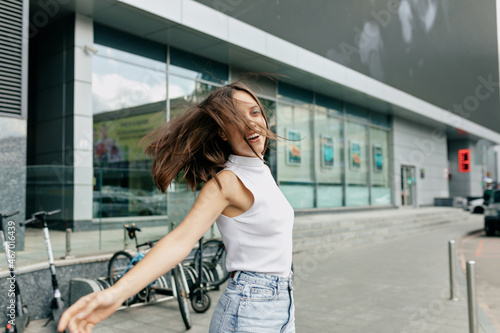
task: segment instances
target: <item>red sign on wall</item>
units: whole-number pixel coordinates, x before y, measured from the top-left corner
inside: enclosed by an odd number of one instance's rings
[[[466,173],[470,172],[470,149],[461,149],[459,150],[458,151],[458,168],[460,173]]]

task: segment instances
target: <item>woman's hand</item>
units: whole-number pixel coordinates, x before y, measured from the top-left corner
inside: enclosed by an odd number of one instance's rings
[[[112,288],[97,292],[92,293],[81,298],[64,312],[60,320],[57,328],[60,333],[67,327],[71,333],[87,332],[85,333],[90,333],[95,325],[111,315],[114,312],[123,304],[124,300],[118,292]]]

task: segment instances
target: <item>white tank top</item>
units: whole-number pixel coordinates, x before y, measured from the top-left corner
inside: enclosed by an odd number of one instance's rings
[[[279,189],[268,168],[259,158],[246,157],[230,155],[224,170],[230,170],[239,178],[247,189],[253,194],[254,202],[250,209],[237,217],[228,217],[221,214],[216,221],[227,251],[226,267],[228,271],[252,271],[285,277],[289,275],[291,269],[292,255],[292,233],[294,218],[294,213],[293,209]]]

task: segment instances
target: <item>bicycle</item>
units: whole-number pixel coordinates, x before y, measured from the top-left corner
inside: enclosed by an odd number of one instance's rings
[[[49,231],[47,221],[47,217],[62,212],[58,209],[50,212],[42,211],[37,212],[32,215],[32,218],[20,223],[21,226],[24,226],[30,223],[38,222],[42,222],[42,227],[43,234],[45,241],[49,263],[49,268],[51,273],[51,277],[53,290],[53,298],[51,302],[52,317],[49,320],[45,325],[47,325],[53,319],[57,324],[65,309],[65,305],[62,299],[61,293],[58,284],[51,243],[49,235]]]
[[[167,288],[167,282],[164,276],[161,276],[143,289],[137,294],[130,297],[123,305],[129,306],[135,303],[139,300],[143,302],[150,302],[151,298],[156,294],[176,297],[178,302],[182,318],[187,330],[192,327],[189,308],[187,300],[189,296],[189,293],[182,264],[179,264],[171,270],[171,282],[172,288]],[[127,251],[117,251],[111,258],[108,265],[108,278],[111,285],[113,284],[130,270],[136,264],[146,255],[139,249],[145,246],[151,247],[159,240],[145,242],[139,245],[136,234],[142,230],[131,223],[131,226],[126,225],[124,226],[128,233],[129,239],[135,239],[137,254],[134,258]]]
[[[13,279],[14,292],[12,289],[12,282],[8,283],[10,284],[7,294],[10,299],[15,299],[15,305],[9,304],[7,308],[6,318],[8,319],[5,328],[5,333],[22,333],[28,325],[30,320],[28,308],[27,306],[23,304],[20,289],[18,285],[14,268],[15,264],[14,259],[15,253],[12,249],[12,245],[15,240],[15,221],[8,221],[6,231],[4,231],[3,224],[3,219],[13,216],[19,213],[19,211],[6,214],[0,214],[0,238],[1,238],[10,272],[9,280]],[[11,310],[13,305],[13,314]]]

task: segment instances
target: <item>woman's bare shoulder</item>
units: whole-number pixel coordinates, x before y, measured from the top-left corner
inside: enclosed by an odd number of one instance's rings
[[[239,182],[238,178],[234,172],[230,170],[226,169],[222,171],[221,171],[217,176],[220,182],[222,189],[222,190],[226,187],[231,187],[238,183]],[[210,180],[217,182],[214,178]]]
[[[235,173],[230,170],[226,169],[218,173],[217,177],[219,182],[217,185],[217,181],[214,177],[206,184],[211,183],[211,186],[218,187],[223,196],[232,201],[236,195],[237,196],[241,195],[243,190],[242,188],[243,186],[241,181]]]

